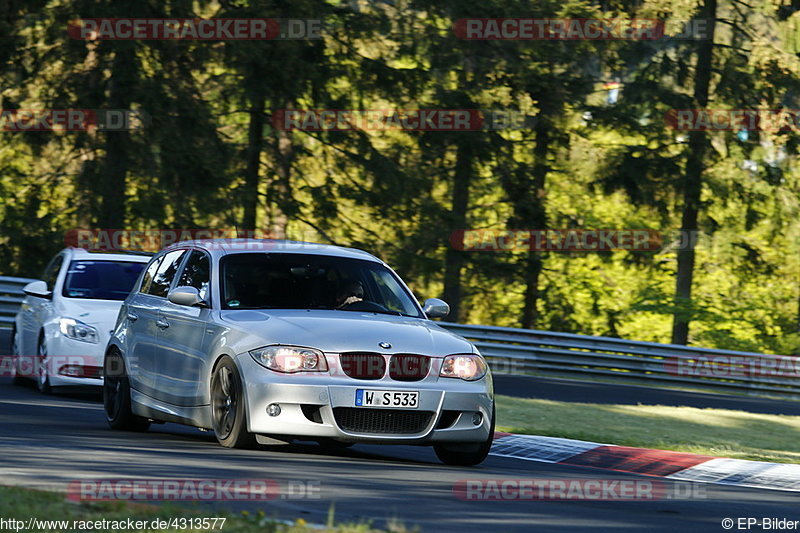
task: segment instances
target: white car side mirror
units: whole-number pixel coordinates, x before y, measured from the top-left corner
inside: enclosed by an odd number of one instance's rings
[[[26,295],[36,297],[48,299],[52,299],[52,291],[48,291],[47,283],[44,281],[38,280],[27,284],[23,287],[23,291]]]

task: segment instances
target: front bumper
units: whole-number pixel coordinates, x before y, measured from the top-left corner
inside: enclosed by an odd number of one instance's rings
[[[488,439],[491,423],[493,396],[490,375],[473,382],[438,377],[438,365],[434,365],[428,378],[417,382],[400,382],[387,379],[375,380],[357,380],[343,376],[339,377],[323,373],[307,373],[285,374],[273,372],[256,363],[248,354],[240,354],[236,359],[243,377],[248,415],[248,430],[254,434],[314,438],[331,438],[343,441],[404,444],[426,444],[438,442],[482,442]],[[356,389],[370,389],[408,391],[419,391],[419,407],[413,410],[391,409],[396,412],[417,413],[414,417],[421,421],[427,412],[431,416],[413,432],[394,433],[383,430],[379,433],[342,428],[342,417],[337,418],[334,411],[360,415],[374,416],[374,408],[355,408]],[[271,404],[278,404],[282,410],[278,416],[269,416],[266,408]]]
[[[105,342],[89,343],[71,339],[57,332],[53,335],[47,337],[46,341],[49,379],[52,386],[103,386],[102,371]]]

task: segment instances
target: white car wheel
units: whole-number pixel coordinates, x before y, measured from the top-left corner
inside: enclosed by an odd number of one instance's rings
[[[38,390],[43,394],[50,395],[53,391],[50,383],[49,370],[50,363],[47,355],[47,351],[44,338],[40,338],[38,345],[38,370],[36,378],[37,386]]]

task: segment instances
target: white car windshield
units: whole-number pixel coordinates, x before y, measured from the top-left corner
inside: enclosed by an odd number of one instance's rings
[[[130,292],[140,273],[147,264],[142,262],[111,261],[107,260],[79,260],[70,262],[62,292],[63,297],[72,298],[110,300],[124,300]]]
[[[422,317],[412,298],[392,272],[381,264],[371,261],[322,255],[300,254],[241,253],[228,255],[222,259],[222,300],[224,309],[336,309],[344,311],[372,312],[415,317]]]

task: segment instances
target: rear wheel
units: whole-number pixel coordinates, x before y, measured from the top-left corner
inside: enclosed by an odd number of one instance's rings
[[[12,331],[12,369],[11,367],[12,375],[12,383],[15,385],[21,385],[25,382],[24,377],[20,373],[20,342],[19,335],[15,327]]]
[[[103,399],[107,422],[112,429],[134,431],[146,431],[151,423],[146,419],[133,414],[131,407],[130,383],[125,371],[124,362],[120,354],[115,350],[108,353],[104,361],[103,378]]]
[[[495,409],[493,404],[489,435],[486,441],[478,443],[448,443],[434,444],[434,450],[438,458],[445,464],[457,466],[474,466],[484,461],[488,455],[492,445],[495,427]]]
[[[37,389],[43,394],[47,395],[52,394],[53,389],[50,383],[49,370],[50,362],[47,355],[47,350],[43,336],[39,338],[38,349],[38,373],[36,377]]]
[[[243,385],[238,369],[232,359],[226,356],[218,362],[211,379],[211,402],[213,430],[218,441],[222,446],[232,448],[253,448],[257,444],[255,436],[247,431],[247,419]]]

